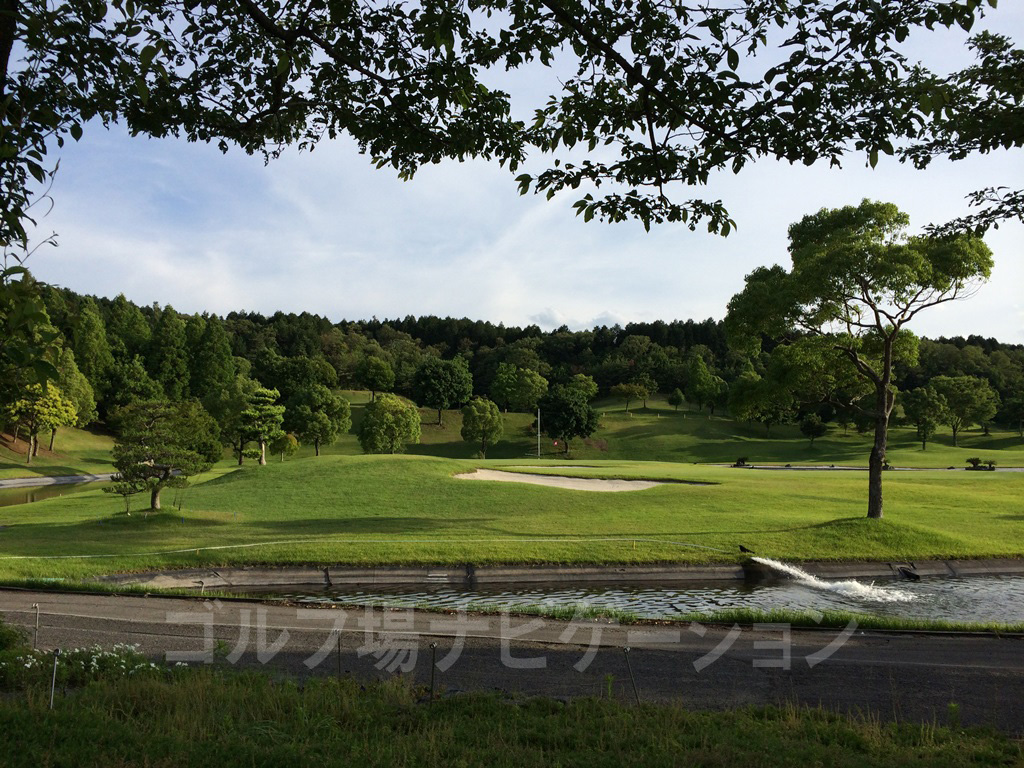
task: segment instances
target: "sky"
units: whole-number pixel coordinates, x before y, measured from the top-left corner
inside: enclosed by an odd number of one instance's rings
[[[129,137],[124,127],[89,126],[82,141],[64,148],[52,193],[54,205],[38,226],[40,234],[58,233],[59,248],[40,247],[27,264],[38,278],[82,293],[112,297],[121,292],[138,304],[170,304],[181,312],[309,311],[337,321],[433,314],[552,328],[565,324],[574,329],[634,321],[723,318],[729,297],[743,289],[744,276],[760,265],[788,264],[786,227],[820,208],[857,204],[863,197],[893,202],[911,216],[911,230],[967,213],[964,195],[975,189],[1000,184],[1018,188],[1024,175],[1024,152],[979,156],[959,163],[936,162],[923,173],[884,156],[873,171],[852,155],[843,169],[795,166],[764,160],[692,192],[677,187],[674,194],[723,199],[739,229],[725,238],[677,225],[655,225],[648,234],[639,223],[584,223],[570,206],[577,196],[520,196],[509,171],[481,162],[449,163],[422,169],[411,182],[398,181],[391,170],[375,170],[348,138],[325,143],[309,154],[290,150],[267,166],[262,158],[179,141]],[[996,258],[992,278],[974,298],[926,310],[914,320],[913,330],[929,337],[976,334],[1024,344],[1024,224],[1012,221],[985,237]],[[990,26],[1024,40],[1024,11],[1016,8],[992,16]],[[952,64],[964,54],[957,39],[928,40]]]

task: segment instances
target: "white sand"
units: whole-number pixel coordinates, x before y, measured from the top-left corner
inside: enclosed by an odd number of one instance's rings
[[[513,482],[548,486],[573,490],[604,492],[618,492],[643,490],[665,484],[660,482],[637,480],[583,478],[517,473],[483,469],[479,469],[473,472],[454,475],[457,479],[472,480],[484,480],[504,482]]]

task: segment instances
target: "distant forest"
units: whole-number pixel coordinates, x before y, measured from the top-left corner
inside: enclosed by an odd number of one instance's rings
[[[282,403],[314,383],[334,389],[378,389],[416,398],[416,373],[429,358],[463,359],[471,372],[473,394],[491,398],[501,364],[537,373],[553,385],[567,383],[580,374],[593,378],[600,396],[608,396],[618,384],[640,382],[649,393],[692,392],[694,369],[715,381],[700,406],[728,408],[730,393],[740,378],[772,377],[772,344],[766,341],[760,354],[750,357],[731,349],[721,320],[632,323],[576,332],[563,327],[547,332],[534,325],[520,327],[466,319],[409,316],[392,320],[336,321],[313,314],[233,312],[224,317],[213,314],[182,315],[169,306],[138,306],[120,295],[114,299],[84,296],[64,288],[45,286],[42,292],[49,315],[94,391],[100,416],[136,397],[196,398],[216,416],[216,391],[228,390],[239,376],[279,391]],[[994,421],[1017,425],[1019,401],[1024,388],[1024,346],[973,336],[920,340],[916,365],[898,365],[896,384],[901,392],[924,386],[936,376],[971,376],[986,380],[1000,399]],[[813,407],[828,421],[836,417],[835,409],[802,402],[795,392],[793,418]],[[386,362],[394,378],[381,387],[379,368],[365,363],[372,358]]]

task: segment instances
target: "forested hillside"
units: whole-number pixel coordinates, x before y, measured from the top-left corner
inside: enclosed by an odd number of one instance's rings
[[[722,322],[713,320],[636,323],[575,332],[563,327],[547,333],[536,326],[516,327],[464,319],[407,316],[396,320],[339,321],[306,313],[265,315],[251,313],[184,315],[167,306],[137,306],[121,295],[113,299],[82,296],[66,289],[44,285],[42,291],[50,321],[60,335],[59,388],[67,407],[50,421],[80,425],[107,419],[129,403],[148,400],[198,401],[215,420],[221,441],[242,456],[252,438],[243,414],[252,414],[254,398],[284,407],[282,429],[305,443],[329,443],[347,416],[338,391],[360,389],[377,394],[391,392],[437,409],[460,407],[473,395],[491,399],[503,410],[531,411],[550,389],[576,387],[589,400],[596,396],[620,398],[625,406],[660,392],[674,402],[763,424],[767,434],[776,423],[800,422],[813,432],[815,422],[836,422],[845,429],[861,427],[854,409],[843,408],[842,398],[855,402],[860,392],[834,393],[823,403],[820,392],[801,391],[798,364],[765,339],[761,352],[750,357],[731,348]],[[897,366],[897,381],[905,422],[917,425],[927,440],[937,422],[962,427],[998,423],[1019,430],[1024,416],[1024,348],[986,337],[920,339],[915,361]],[[453,361],[455,377],[470,374],[471,390],[453,390],[444,402],[426,392],[424,378],[441,376],[438,360]],[[16,406],[26,394],[8,390],[5,414],[10,430],[54,427],[44,418],[32,427]],[[928,411],[929,393],[941,398],[941,409]]]

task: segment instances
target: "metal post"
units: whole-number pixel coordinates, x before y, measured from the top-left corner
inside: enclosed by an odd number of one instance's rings
[[[337,642],[337,675],[339,682],[342,678],[342,642],[341,631],[336,632]]]
[[[54,702],[56,679],[57,674],[58,658],[60,654],[60,648],[54,650],[53,673],[52,671],[51,691],[49,705],[51,711],[54,707]]]
[[[436,653],[437,643],[433,641],[429,646],[431,650],[431,664],[430,687],[430,702],[433,703],[435,696],[435,681],[436,659]]]
[[[37,649],[38,645],[39,622],[40,612],[40,608],[38,603],[33,603],[31,607],[35,609],[35,622],[33,642],[33,649]]]
[[[626,646],[623,650],[628,671],[631,680],[632,686],[637,704],[640,704],[640,699],[635,679],[629,658],[630,647]]]

